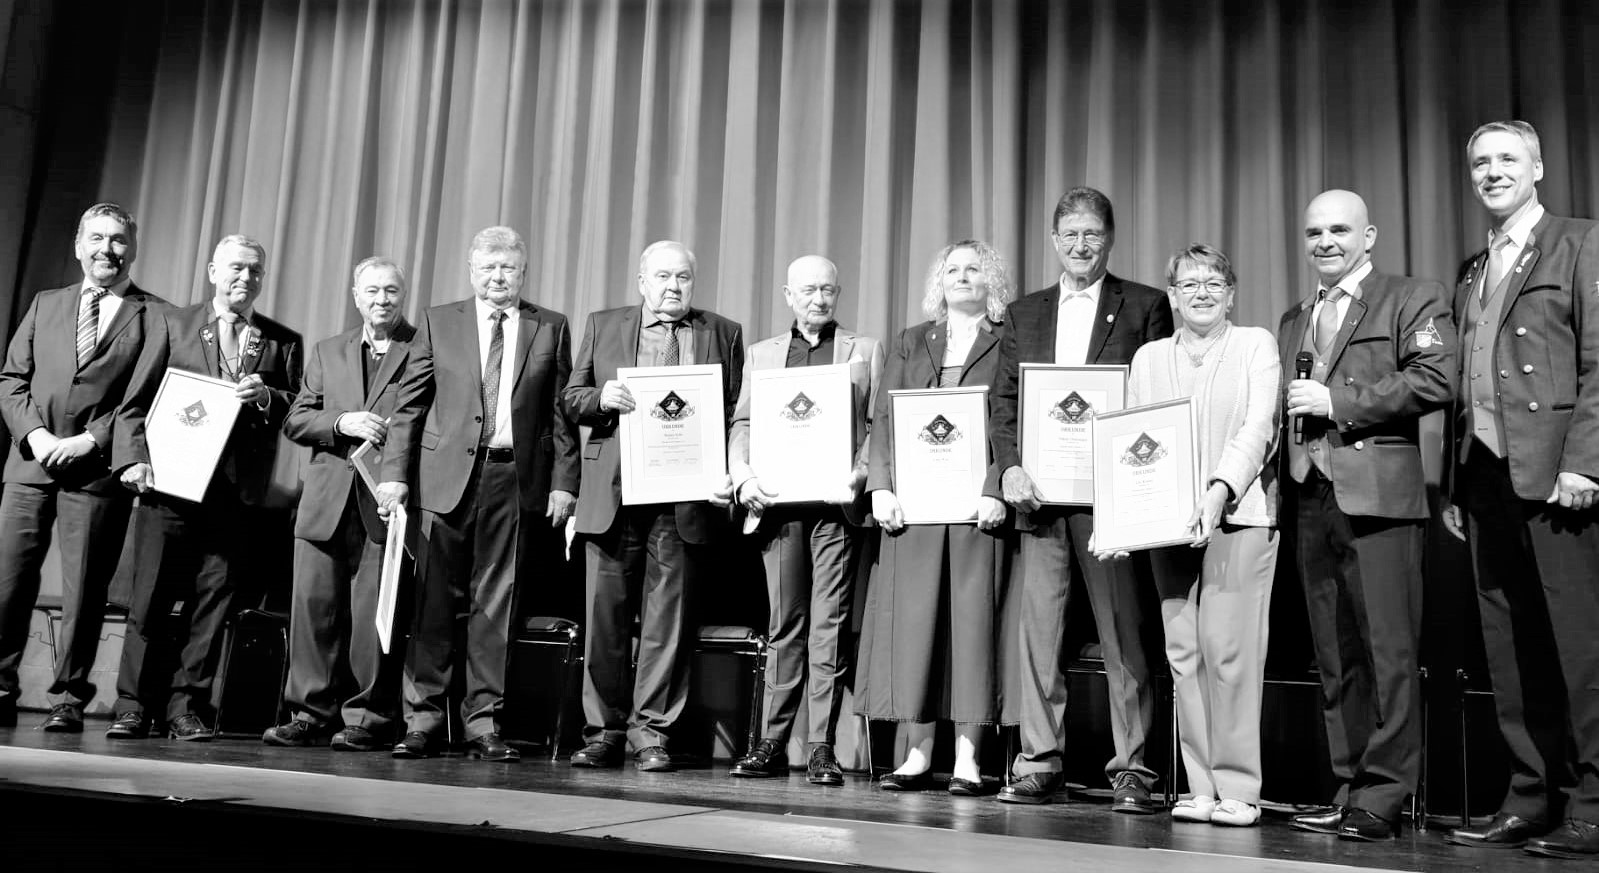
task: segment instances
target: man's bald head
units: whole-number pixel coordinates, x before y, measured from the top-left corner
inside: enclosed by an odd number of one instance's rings
[[[836,265],[827,258],[817,255],[806,255],[796,259],[789,265],[786,283],[783,288],[784,296],[795,316],[796,324],[802,332],[813,333],[835,320],[837,299],[841,292]]]
[[[1370,222],[1368,209],[1364,200],[1355,192],[1334,188],[1315,197],[1306,209],[1304,221],[1305,247],[1307,258],[1325,286],[1330,288],[1370,260],[1370,252],[1376,240],[1377,230]]]

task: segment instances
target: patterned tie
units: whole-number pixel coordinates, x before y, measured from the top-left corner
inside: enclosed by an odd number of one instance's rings
[[[83,294],[83,301],[78,318],[76,334],[77,364],[81,368],[96,347],[99,337],[99,318],[100,300],[110,290],[103,287],[94,287]]]
[[[1499,234],[1492,244],[1489,253],[1485,281],[1479,293],[1481,301],[1485,302],[1494,295],[1506,272],[1506,265],[1504,261],[1504,251],[1510,240],[1507,234]]]
[[[497,410],[504,350],[504,321],[507,316],[506,311],[500,310],[491,315],[492,325],[490,343],[482,381],[484,416],[481,442],[485,445],[489,443],[497,427]]]
[[[680,322],[665,322],[666,338],[661,354],[662,366],[676,366],[680,364],[680,347],[677,335],[677,330]]]
[[[1320,292],[1323,302],[1315,323],[1314,341],[1318,356],[1325,358],[1329,354],[1339,329],[1341,320],[1337,305],[1344,293],[1340,287],[1336,286],[1330,289],[1324,289]]]

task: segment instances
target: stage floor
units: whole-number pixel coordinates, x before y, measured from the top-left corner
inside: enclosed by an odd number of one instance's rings
[[[266,816],[260,846],[233,845],[245,858],[285,849],[284,870],[316,870],[316,856],[292,849],[297,821],[439,832],[550,846],[570,860],[587,849],[632,855],[617,867],[640,867],[639,854],[676,861],[676,870],[714,867],[820,869],[843,866],[922,871],[1059,870],[1104,873],[1165,869],[1184,873],[1365,870],[1529,871],[1586,865],[1538,860],[1522,853],[1473,851],[1447,845],[1440,834],[1409,832],[1393,845],[1358,844],[1292,831],[1278,813],[1251,830],[1173,823],[1166,814],[1125,817],[1089,800],[1028,807],[932,792],[903,794],[876,791],[863,775],[848,775],[842,788],[811,787],[798,772],[785,780],[729,779],[725,763],[691,768],[672,774],[579,770],[533,757],[513,765],[482,763],[458,754],[421,761],[395,761],[385,754],[336,753],[326,749],[277,749],[246,738],[194,744],[166,740],[112,741],[103,737],[104,721],[91,718],[83,735],[47,734],[37,729],[43,715],[25,712],[17,729],[0,729],[0,794],[7,806],[33,798],[45,807],[127,801],[162,804],[161,808]],[[76,823],[79,862],[95,858],[94,820]],[[0,851],[18,861],[48,849],[25,840],[0,838]],[[525,845],[518,855],[536,871],[559,867],[540,863]],[[163,824],[150,840],[175,839]],[[592,861],[572,861],[573,868],[600,869]],[[33,842],[57,839],[36,831]]]

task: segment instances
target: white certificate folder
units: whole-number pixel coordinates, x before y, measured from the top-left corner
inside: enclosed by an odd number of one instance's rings
[[[621,493],[623,505],[705,501],[725,484],[727,475],[724,388],[721,364],[617,369],[617,378],[631,390],[637,408],[621,416],[618,431],[621,453]]]
[[[145,435],[156,491],[195,502],[202,500],[226,445],[240,409],[235,383],[183,370],[168,369],[146,416]]]
[[[761,370],[752,372],[750,415],[750,466],[765,490],[775,494],[777,503],[827,502],[846,491],[853,468],[853,423],[855,419],[849,363],[818,366]]]

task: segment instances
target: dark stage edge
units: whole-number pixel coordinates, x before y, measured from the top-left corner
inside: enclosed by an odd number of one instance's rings
[[[195,744],[167,740],[115,741],[103,737],[104,722],[91,719],[83,735],[48,734],[36,729],[43,716],[25,714],[19,728],[0,730],[0,869],[11,870],[434,870],[441,864],[512,865],[514,870],[834,870],[843,868],[928,871],[1182,871],[1186,873],[1330,872],[1340,870],[1536,870],[1587,867],[1536,859],[1519,852],[1480,852],[1449,846],[1438,833],[1408,833],[1391,845],[1365,845],[1293,832],[1279,816],[1249,830],[1172,823],[1166,814],[1142,817],[1111,814],[1102,804],[1078,801],[1030,808],[936,792],[897,794],[878,791],[860,774],[835,789],[811,786],[797,773],[784,780],[732,780],[723,764],[686,769],[675,774],[641,774],[632,770],[582,771],[533,757],[517,765],[489,764],[454,755],[423,761],[396,761],[383,754],[336,753],[326,749],[276,749],[246,738]]]

